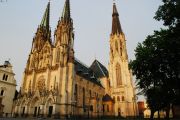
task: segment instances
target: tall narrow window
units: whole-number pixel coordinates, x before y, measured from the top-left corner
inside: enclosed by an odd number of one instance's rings
[[[123,47],[121,40],[120,42],[120,54],[122,57],[122,45]]]
[[[118,95],[117,97],[117,101],[120,101],[120,97]]]
[[[85,88],[83,88],[83,106],[85,106]]]
[[[121,68],[119,64],[117,64],[116,67],[116,74],[117,86],[122,85],[121,72]]]
[[[109,105],[107,105],[107,112],[109,112]]]
[[[5,80],[6,75],[4,73],[2,81],[3,80]]]
[[[8,78],[8,75],[6,75],[5,79],[7,82]]]
[[[118,51],[118,42],[116,41],[115,43],[116,51]]]
[[[115,96],[113,96],[113,100],[115,103]]]
[[[55,75],[54,82],[54,90],[58,89],[56,87],[57,82],[56,84],[56,77]]]
[[[91,90],[89,90],[89,95],[91,99]]]
[[[125,99],[123,95],[122,97],[122,101],[126,100]]]
[[[3,96],[4,94],[4,90],[1,90],[1,94],[0,95]]]
[[[120,54],[122,57],[122,47],[120,47]]]
[[[75,101],[77,101],[78,96],[78,92],[77,88],[78,90],[77,85],[76,83],[74,93],[75,97]]]
[[[60,59],[60,50],[61,49],[57,48],[56,57],[56,62],[58,63]]]

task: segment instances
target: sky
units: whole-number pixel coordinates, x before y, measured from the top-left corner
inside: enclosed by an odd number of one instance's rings
[[[13,66],[13,68],[17,82],[18,88],[21,84],[23,73],[30,50],[32,45],[32,41],[38,26],[40,23],[49,0],[2,0],[5,2],[0,2],[0,64],[3,64],[5,60],[10,60]],[[112,19],[112,10],[113,0],[70,0],[71,8],[71,15],[74,22],[75,42],[74,48],[75,50],[75,57],[77,58],[87,65],[90,66],[94,59],[98,60],[108,68],[109,54],[109,40],[111,31]],[[159,22],[153,19],[158,8],[158,6],[162,4],[161,0],[115,0],[120,19],[121,25],[126,37],[128,55],[131,60],[135,59],[134,54],[134,50],[136,47],[138,42],[143,42],[148,35],[153,34],[153,30],[158,30],[163,27],[162,22]],[[50,19],[50,24],[52,33],[52,37],[57,24],[62,12],[65,0],[51,0]]]

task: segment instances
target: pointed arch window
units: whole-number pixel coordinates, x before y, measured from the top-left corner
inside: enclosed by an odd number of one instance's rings
[[[122,48],[123,44],[122,46],[122,41],[120,41],[120,54],[122,57]]]
[[[57,64],[60,60],[60,48],[57,48],[56,59]]]
[[[122,47],[120,47],[120,54],[122,57]]]
[[[79,85],[75,84],[75,91],[74,89],[75,101],[79,100],[78,99],[78,86]]]
[[[109,105],[107,105],[107,112],[109,112]]]
[[[122,97],[122,101],[126,100],[125,99],[123,95]]]
[[[113,96],[113,100],[115,103],[115,96]]]
[[[1,90],[1,94],[0,95],[3,96],[4,94],[4,90]]]
[[[117,86],[122,85],[122,80],[121,77],[122,79],[121,72],[121,68],[119,64],[117,64],[116,67],[116,76]]]
[[[120,97],[118,95],[117,97],[117,101],[120,101]]]
[[[116,40],[115,45],[116,50],[118,53],[118,42]]]
[[[85,88],[83,86],[83,108],[85,105]]]
[[[89,95],[91,99],[91,90],[89,90]]]
[[[4,81],[6,76],[6,75],[4,73],[3,78]]]
[[[30,79],[28,89],[30,93],[31,91],[31,81]]]

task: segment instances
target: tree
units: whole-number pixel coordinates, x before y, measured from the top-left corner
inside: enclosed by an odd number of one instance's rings
[[[179,105],[180,99],[180,79],[180,48],[179,44],[180,40],[180,1],[178,0],[163,0],[164,5],[159,6],[159,8],[156,13],[156,15],[154,18],[159,21],[161,20],[165,23],[163,24],[168,27],[169,33],[169,37],[165,39],[168,40],[168,39],[171,41],[166,41],[167,46],[167,50],[169,50],[169,53],[173,53],[172,54],[168,54],[169,60],[169,61],[173,61],[170,63],[169,64],[173,74],[171,74],[172,78],[170,78],[174,80],[174,86],[173,90],[174,90],[176,95],[176,99],[174,102],[174,103]]]
[[[167,113],[167,117],[169,117],[169,113],[170,105],[175,105],[180,104],[180,67],[180,23],[179,25],[180,19],[180,0],[163,0],[164,5],[161,5],[156,13],[155,20],[164,20],[164,25],[168,27],[168,29],[158,31],[154,31],[154,35],[149,35],[143,43],[138,43],[138,46],[136,47],[135,54],[136,59],[130,62],[130,66],[133,70],[133,74],[136,75],[137,81],[137,86],[141,89],[141,93],[145,95],[150,108],[152,112],[151,117],[152,118],[155,111],[162,110],[160,109],[165,109]]]
[[[161,20],[163,21],[165,26],[175,26],[180,23],[180,1],[178,0],[162,0],[164,4],[160,6],[159,7],[156,13],[156,16],[154,18],[159,21]]]

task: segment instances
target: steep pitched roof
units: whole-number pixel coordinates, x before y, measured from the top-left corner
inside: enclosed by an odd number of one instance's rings
[[[94,72],[87,66],[77,59],[75,59],[75,68],[76,74],[86,79],[86,80],[90,80],[89,81],[94,83],[100,86],[101,87],[103,87],[99,79],[96,77]]]
[[[49,31],[49,27],[50,15],[50,2],[48,2],[48,4],[42,19],[40,26],[44,28],[48,31]]]
[[[64,6],[63,12],[62,13],[62,17],[61,18],[65,20],[70,20],[71,19],[70,10],[70,1],[68,0],[66,0]]]
[[[112,34],[122,33],[123,32],[121,26],[119,18],[119,16],[116,6],[115,2],[113,5],[112,21],[112,30],[111,34],[114,35]]]
[[[108,73],[109,75],[108,71],[105,66],[101,64],[98,60],[94,60],[94,61],[90,67],[91,70],[92,68],[92,70],[98,78],[104,77],[108,77]]]

